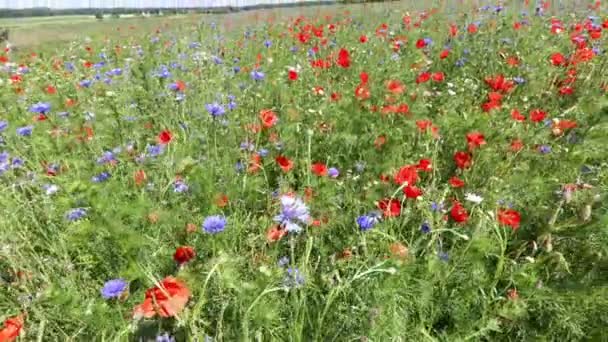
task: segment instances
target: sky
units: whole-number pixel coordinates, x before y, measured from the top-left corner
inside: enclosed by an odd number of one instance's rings
[[[4,8],[19,9],[37,7],[47,7],[56,9],[77,8],[108,8],[117,7],[138,8],[142,7],[161,8],[188,7],[209,7],[232,6],[242,6],[260,4],[288,3],[295,2],[303,2],[305,1],[287,0],[0,0],[0,9]]]

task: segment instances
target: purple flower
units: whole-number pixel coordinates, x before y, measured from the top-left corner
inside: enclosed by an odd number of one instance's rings
[[[91,86],[92,82],[91,80],[85,80],[87,79],[83,80],[79,82],[79,86],[85,88],[89,88]]]
[[[338,177],[340,173],[338,169],[334,167],[332,167],[328,169],[328,176],[331,178],[336,178]]]
[[[308,208],[304,202],[301,199],[284,195],[280,197],[281,205],[281,210],[280,214],[274,217],[274,221],[280,224],[288,233],[297,233],[301,232],[302,228],[299,224],[307,224],[310,217]]]
[[[373,212],[368,214],[359,216],[356,221],[361,231],[366,231],[372,229],[380,220],[380,214],[375,212]]]
[[[260,81],[264,79],[265,78],[265,74],[262,72],[258,70],[253,70],[250,74],[252,79],[256,81]]]
[[[42,114],[46,114],[50,111],[51,107],[51,104],[49,103],[43,102],[39,102],[35,104],[34,104],[29,108],[29,112]]]
[[[8,122],[6,121],[0,121],[0,132],[4,131],[7,127],[8,126]]]
[[[289,257],[285,256],[284,256],[280,258],[277,263],[279,267],[284,267],[284,266],[289,264],[290,260]]]
[[[101,157],[97,159],[97,163],[100,164],[105,164],[112,163],[117,161],[115,158],[114,153],[109,151],[107,151],[103,153]]]
[[[286,287],[292,288],[296,288],[301,286],[305,284],[305,279],[297,268],[288,268],[286,272],[288,272],[287,273],[284,279],[284,283]]]
[[[270,48],[272,45],[272,41],[268,40],[266,40],[264,41],[264,45],[266,48]]]
[[[208,216],[204,221],[202,225],[203,230],[207,233],[212,234],[220,233],[220,232],[224,231],[227,221],[225,217],[220,215],[214,215],[212,216]]]
[[[149,145],[147,148],[147,152],[150,157],[155,157],[161,155],[164,151],[164,145]]]
[[[95,183],[99,183],[104,182],[110,178],[111,176],[111,174],[107,172],[104,171],[99,174],[92,177],[91,181]]]
[[[184,181],[180,180],[176,180],[174,183],[174,192],[177,193],[183,193],[188,191],[189,189],[189,187]]]
[[[33,126],[27,126],[23,127],[17,128],[16,133],[21,136],[31,136],[33,130]]]
[[[211,116],[215,118],[215,117],[222,116],[225,114],[225,108],[221,105],[216,102],[213,103],[205,105],[206,109]]]
[[[551,147],[548,145],[541,145],[540,147],[539,145],[538,151],[542,154],[547,154],[551,152]]]
[[[110,299],[120,297],[124,293],[127,288],[128,283],[122,279],[114,279],[107,281],[104,285],[101,290],[102,297],[105,299]]]
[[[174,342],[176,341],[174,337],[170,336],[169,333],[163,333],[165,334],[159,335],[156,338],[156,342]]]
[[[81,219],[87,215],[87,210],[84,208],[76,208],[68,211],[65,216],[67,220],[72,221],[76,221]]]
[[[423,222],[420,228],[421,232],[425,234],[426,234],[430,233],[431,229],[430,224],[426,221],[424,222]]]

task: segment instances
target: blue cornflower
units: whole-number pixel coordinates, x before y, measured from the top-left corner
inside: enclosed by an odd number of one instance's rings
[[[189,187],[184,181],[180,180],[176,180],[174,183],[174,192],[177,193],[183,193],[188,191],[189,189]]]
[[[258,155],[260,155],[262,157],[266,157],[268,155],[269,151],[267,149],[263,148],[262,148],[258,151]]]
[[[524,78],[517,76],[513,78],[513,79],[516,83],[520,85],[525,83],[526,82]]]
[[[236,162],[235,167],[236,172],[239,173],[243,172],[245,169],[245,164],[240,160]]]
[[[87,215],[87,210],[84,208],[76,208],[68,211],[65,216],[67,220],[72,221],[76,221],[81,219]]]
[[[93,81],[91,80],[90,80],[87,79],[83,80],[79,82],[79,86],[80,86],[84,88],[89,88],[91,85]]]
[[[467,61],[467,59],[463,57],[463,58],[458,59],[455,63],[455,64],[457,67],[461,67],[464,66]]]
[[[294,53],[298,52],[298,47],[294,46],[293,45],[290,49],[290,52]]]
[[[256,81],[260,81],[264,79],[265,78],[265,74],[261,71],[257,70],[253,70],[250,74],[252,79]]]
[[[202,225],[203,230],[207,233],[212,234],[220,233],[220,232],[224,231],[227,221],[225,217],[220,215],[214,215],[212,216],[208,216],[204,221]]]
[[[420,228],[421,232],[425,234],[426,234],[430,233],[431,229],[430,224],[426,221],[424,222],[423,222]]]
[[[105,164],[114,162],[118,161],[115,158],[114,153],[110,152],[111,151],[107,151],[103,153],[101,157],[97,159],[97,163],[100,164]]]
[[[212,56],[212,59],[214,63],[218,65],[223,64],[223,60],[220,57],[216,56]]]
[[[297,268],[288,268],[286,272],[288,272],[287,273],[284,279],[284,283],[286,287],[292,288],[296,288],[301,286],[305,284],[305,279]]]
[[[542,154],[547,154],[551,152],[551,147],[548,145],[541,145],[540,147],[539,145],[538,151]]]
[[[17,128],[16,133],[21,136],[31,136],[33,130],[33,126],[25,126],[23,127]]]
[[[243,150],[252,151],[256,148],[255,147],[251,142],[245,141],[240,144],[240,149]]]
[[[424,38],[423,41],[425,42],[425,46],[428,46],[433,44],[433,40],[430,38]]]
[[[223,105],[219,104],[216,102],[213,103],[205,105],[206,109],[211,116],[215,118],[216,117],[221,116],[225,114],[225,109]]]
[[[155,157],[161,155],[164,151],[164,145],[148,145],[147,148],[147,152],[150,157]]]
[[[92,182],[97,183],[105,182],[107,180],[111,177],[111,174],[107,172],[104,171],[99,174],[92,177],[91,180]]]
[[[162,78],[167,78],[171,77],[171,74],[168,68],[164,65],[162,65],[156,73],[156,76]]]
[[[42,187],[42,188],[45,192],[45,194],[50,196],[51,195],[55,194],[58,190],[59,192],[59,188],[57,185],[51,184],[44,184]]]
[[[201,43],[197,42],[192,42],[189,44],[189,48],[193,49],[200,48],[202,46]]]
[[[237,103],[232,100],[228,103],[228,109],[232,111],[233,110],[237,108]]]
[[[13,169],[18,168],[19,168],[24,165],[24,160],[18,157],[15,157],[12,159],[11,166]]]
[[[266,40],[264,41],[264,45],[266,48],[270,48],[272,45],[272,41],[268,40]]]
[[[334,167],[332,167],[328,169],[328,176],[331,178],[336,178],[338,177],[340,173],[338,169]]]
[[[235,74],[240,72],[241,68],[238,66],[234,66],[233,69],[233,71]]]
[[[373,212],[371,213],[367,213],[369,214],[359,216],[356,221],[361,231],[366,231],[371,229],[380,221],[380,217],[379,213]]]
[[[289,257],[285,256],[284,256],[279,259],[277,264],[279,267],[283,267],[289,264],[290,260]]]
[[[449,257],[448,253],[443,251],[439,251],[438,254],[439,259],[445,262],[447,262],[449,261]]]
[[[123,279],[114,279],[107,281],[104,285],[101,290],[102,297],[105,299],[110,299],[120,297],[127,289],[128,283]]]
[[[122,75],[123,72],[121,68],[115,68],[110,71],[114,76],[118,76]]]
[[[64,68],[68,71],[70,72],[74,71],[74,64],[71,62],[65,62],[64,64]]]
[[[4,131],[8,126],[8,122],[6,121],[0,121],[0,132]]]
[[[165,334],[159,335],[156,338],[156,342],[174,342],[176,341],[174,337],[170,336],[169,333],[163,333]]]
[[[435,212],[437,212],[443,210],[444,205],[445,204],[441,203],[432,202],[431,205],[431,210]]]
[[[51,107],[51,104],[49,103],[43,102],[39,102],[35,104],[34,104],[29,108],[29,112],[42,114],[46,114],[50,111]]]
[[[280,197],[281,206],[281,210],[280,214],[274,217],[274,221],[278,223],[289,233],[299,233],[303,228],[298,224],[307,224],[310,218],[308,208],[304,202],[301,199],[284,195]]]

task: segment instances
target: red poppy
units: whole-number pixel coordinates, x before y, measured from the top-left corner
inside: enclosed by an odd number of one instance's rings
[[[10,342],[15,341],[20,334],[23,328],[24,320],[24,315],[19,315],[9,318],[4,321],[4,327],[0,331],[0,342]]]
[[[445,78],[445,76],[443,72],[436,72],[432,74],[432,80],[436,82],[443,82]]]
[[[292,81],[294,81],[298,79],[298,75],[297,71],[293,70],[289,70],[288,73],[288,79]]]
[[[261,167],[261,165],[262,159],[260,155],[256,153],[255,153],[253,154],[252,154],[250,159],[248,169],[247,171],[250,173],[254,173],[258,171]]]
[[[405,184],[408,185],[415,185],[418,179],[417,169],[415,165],[407,165],[400,168],[394,176],[394,182],[399,185]]]
[[[443,50],[440,54],[440,59],[444,59],[448,57],[450,52],[450,51],[446,49],[447,50]]]
[[[417,76],[416,81],[417,84],[424,83],[430,80],[431,76],[431,73],[427,72],[422,72]]]
[[[362,83],[355,88],[355,96],[360,100],[365,100],[369,98],[370,98],[371,94],[369,89],[366,83]]]
[[[84,67],[87,68],[91,68],[93,64],[93,63],[89,61],[85,61],[83,64]]]
[[[181,246],[176,249],[173,258],[179,265],[186,263],[195,257],[196,255],[194,248],[190,246]]]
[[[311,166],[311,170],[315,175],[320,176],[326,176],[328,171],[327,167],[325,164],[321,163],[313,163]]]
[[[391,80],[387,82],[387,90],[392,93],[395,94],[401,94],[405,91],[405,87],[401,81],[397,80]]]
[[[377,205],[380,210],[382,210],[384,216],[387,217],[395,217],[400,215],[401,211],[401,203],[399,200],[393,199],[382,199]]]
[[[343,48],[339,50],[338,56],[337,63],[340,67],[345,68],[349,68],[351,63],[349,51]]]
[[[220,193],[222,194],[218,194],[215,200],[215,204],[219,207],[222,208],[226,207],[229,203],[229,199],[227,195]]]
[[[417,126],[420,131],[423,132],[427,130],[428,128],[432,126],[432,121],[428,120],[417,120],[416,123]]]
[[[539,109],[535,109],[530,112],[530,120],[533,122],[540,122],[544,120],[546,116],[547,113]]]
[[[279,166],[284,172],[288,172],[293,168],[294,164],[291,160],[284,156],[279,156],[274,159]]]
[[[565,57],[560,53],[559,52],[551,55],[550,59],[552,64],[555,66],[563,66],[567,65],[567,61]]]
[[[404,195],[405,193],[406,198],[411,198],[415,199],[422,195],[423,193],[423,191],[419,188],[415,186],[408,185],[403,189]]]
[[[455,36],[457,35],[458,31],[458,26],[454,24],[450,24],[450,36],[454,37]]]
[[[171,142],[173,138],[173,137],[170,131],[168,130],[162,130],[164,131],[160,132],[157,138],[157,141],[161,144],[165,145]]]
[[[469,168],[471,166],[472,162],[472,157],[469,153],[461,151],[457,151],[454,155],[453,158],[458,168],[463,169]]]
[[[465,182],[459,178],[455,176],[454,176],[449,179],[449,184],[454,188],[460,188],[465,186]]]
[[[386,139],[387,140],[385,135],[380,135],[374,140],[374,144],[376,148],[376,149],[380,149],[386,143]]]
[[[510,209],[502,209],[498,211],[498,219],[499,223],[503,225],[510,226],[513,230],[517,230],[519,228],[520,220],[521,219],[520,214],[516,210]]]
[[[278,225],[272,227],[268,229],[266,233],[266,237],[268,242],[274,242],[278,241],[288,234],[287,233],[287,232],[279,226]]]
[[[425,172],[429,172],[432,171],[432,161],[429,159],[421,159],[417,165],[416,166],[417,169]]]
[[[572,95],[574,92],[574,88],[573,88],[569,86],[563,86],[565,87],[561,87],[558,91],[560,95],[564,95],[564,96],[568,95]]]
[[[368,83],[369,79],[369,75],[365,72],[361,72],[360,75],[360,80],[361,84],[365,84]]]
[[[416,48],[420,49],[426,47],[426,45],[427,45],[425,40],[423,39],[418,39],[416,43]]]
[[[471,24],[467,27],[467,31],[471,34],[473,34],[477,33],[478,29],[477,25],[473,24]]]
[[[182,80],[178,80],[175,82],[176,88],[175,90],[180,92],[184,92],[186,88],[186,86],[185,82],[181,81]]]
[[[141,186],[145,181],[147,177],[145,171],[143,170],[137,170],[134,174],[134,179],[135,183],[137,186]]]
[[[522,122],[526,120],[526,117],[520,113],[517,109],[513,109],[511,112],[511,117],[515,120],[519,122]]]
[[[341,96],[339,93],[334,92],[330,95],[330,99],[333,101],[337,101],[340,100]]]
[[[516,139],[511,142],[510,147],[511,151],[516,152],[520,151],[524,146],[523,142],[521,140],[517,139]]]
[[[486,144],[486,143],[484,135],[478,132],[467,133],[466,137],[469,149],[472,150],[476,148]]]
[[[265,109],[260,111],[260,120],[262,121],[262,125],[266,128],[270,128],[274,126],[278,121],[278,117],[277,116],[272,110],[268,109]]]
[[[50,95],[56,94],[56,88],[54,86],[50,85],[48,85],[45,89],[46,93]]]
[[[157,315],[164,317],[174,317],[184,309],[191,295],[190,291],[185,284],[172,276],[169,276],[164,279],[156,286],[147,290],[145,296],[143,303],[135,307],[134,312],[134,318],[151,318]]]
[[[506,80],[504,76],[501,74],[499,74],[492,77],[485,78],[485,83],[491,88],[495,91],[499,91],[505,93],[511,91],[514,86],[514,82],[509,80]]]
[[[365,35],[361,35],[359,38],[360,43],[366,43],[368,41],[368,37]]]
[[[457,202],[454,202],[453,206],[450,212],[450,216],[451,216],[453,220],[459,223],[463,223],[467,221],[469,217],[469,215],[466,209],[460,203],[460,202],[455,201]]]

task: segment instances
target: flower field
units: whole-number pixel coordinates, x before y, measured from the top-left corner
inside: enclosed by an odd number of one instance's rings
[[[3,50],[0,59],[0,341],[461,341],[608,340],[608,218],[606,200],[608,185],[608,11],[600,2],[512,1],[482,5],[462,1],[415,3],[336,5],[221,16],[203,16],[195,22],[165,23],[146,33],[87,39],[38,50]]]

